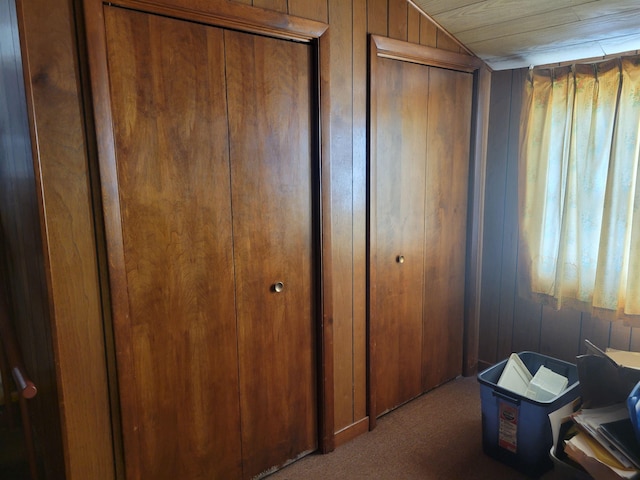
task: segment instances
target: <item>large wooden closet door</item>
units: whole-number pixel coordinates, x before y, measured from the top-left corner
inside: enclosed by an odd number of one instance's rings
[[[245,476],[250,478],[262,472],[267,466],[279,465],[317,448],[316,361],[314,310],[312,204],[310,91],[311,60],[309,46],[241,33],[225,32],[227,62],[235,268],[237,281],[239,366]]]
[[[372,415],[377,416],[462,373],[466,250],[467,205],[473,75],[420,63],[383,56],[375,59],[371,74],[372,135],[371,226],[370,286],[371,290],[370,322],[372,374]]]
[[[114,234],[108,238],[114,307],[114,325],[127,479],[219,479],[252,478],[316,448],[317,435],[314,255],[314,212],[312,180],[311,63],[309,45],[233,32],[204,25],[113,7],[104,7],[115,150],[113,158],[118,181],[103,180],[107,223],[120,221],[121,240]]]
[[[126,292],[128,315],[114,318],[127,479],[212,478],[239,478],[241,470],[240,413],[238,398],[237,339],[235,314],[232,227],[223,34],[221,30],[112,7],[105,9],[105,15],[118,182],[114,195],[119,198],[122,235],[122,265],[116,264],[111,274],[122,273],[114,293]]]

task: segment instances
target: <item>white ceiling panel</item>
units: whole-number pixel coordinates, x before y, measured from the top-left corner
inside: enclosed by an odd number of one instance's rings
[[[640,0],[408,0],[424,13],[463,44],[473,53],[484,60],[492,69],[497,70],[593,58],[640,50]]]

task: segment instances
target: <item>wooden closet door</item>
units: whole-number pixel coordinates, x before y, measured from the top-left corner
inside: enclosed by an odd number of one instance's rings
[[[470,142],[473,89],[473,75],[469,73],[430,67],[427,149],[425,254],[425,259],[423,365],[423,391],[428,390],[462,374],[466,257],[467,207],[469,183]]]
[[[303,44],[228,31],[225,35],[227,68],[232,198],[236,284],[242,437],[245,478],[251,478],[274,466],[279,466],[317,448],[316,338],[313,239],[312,125],[311,80],[312,65],[310,47]]]
[[[372,42],[371,103],[372,146],[370,268],[370,335],[372,386],[371,390],[372,416],[377,416],[462,373],[466,251],[467,199],[469,185],[470,135],[473,93],[473,74],[434,66],[428,62],[433,50],[400,42],[379,40],[383,47],[382,53],[378,54],[376,41]],[[465,63],[460,55],[453,60]]]
[[[380,415],[422,393],[422,352],[424,261],[426,142],[429,69],[421,65],[386,59],[378,59],[376,80],[377,132],[375,141],[376,155],[375,203],[372,207],[377,228],[375,241],[376,303],[371,320],[371,333],[376,347],[375,376],[376,414]]]
[[[114,7],[105,7],[106,36],[115,146],[114,158],[117,170],[117,184],[104,184],[107,195],[104,212],[108,223],[121,221],[122,245],[116,244],[117,234],[109,239],[113,298],[128,304],[114,306],[114,323],[127,479],[186,479],[241,478],[240,410],[238,401],[237,334],[236,325],[228,133],[223,33],[218,29]]]

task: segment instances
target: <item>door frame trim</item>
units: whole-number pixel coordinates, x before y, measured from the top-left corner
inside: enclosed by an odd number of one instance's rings
[[[312,94],[312,104],[317,110],[314,150],[319,168],[317,175],[319,209],[316,263],[320,269],[316,277],[319,282],[316,291],[317,305],[316,312],[318,361],[317,368],[318,450],[326,454],[335,448],[334,422],[334,398],[333,327],[331,257],[330,134],[330,86],[329,26],[324,23],[224,0],[207,0],[195,2],[191,0],[82,0],[82,12],[84,16],[88,52],[102,52],[98,55],[87,55],[96,143],[99,167],[102,202],[110,213],[103,218],[110,269],[108,273],[112,317],[128,318],[125,269],[116,267],[124,255],[120,213],[118,208],[108,208],[118,204],[117,171],[115,157],[115,142],[110,102],[104,12],[104,6],[116,6],[148,13],[261,35],[310,44],[315,62],[314,82],[315,90]],[[123,446],[122,432],[117,427],[120,423],[120,405],[110,405],[113,418],[115,450],[122,452]],[[119,472],[125,471],[122,455],[116,453],[113,460]],[[115,345],[106,340],[108,349],[115,355]],[[104,336],[108,340],[113,336],[109,333]]]
[[[367,407],[370,429],[375,428],[377,420],[376,387],[374,368],[376,359],[376,345],[371,333],[371,317],[376,305],[376,272],[374,267],[376,259],[375,233],[377,228],[371,207],[376,201],[374,183],[376,176],[376,153],[373,143],[377,130],[376,117],[371,113],[376,111],[375,80],[378,58],[385,58],[470,73],[474,76],[473,92],[467,225],[463,353],[462,372],[466,377],[477,373],[482,259],[482,247],[485,185],[490,85],[491,75],[490,70],[483,61],[474,56],[406,42],[377,35],[370,35],[369,48],[368,109],[369,126],[367,134],[368,155],[367,190],[367,293],[368,381]]]

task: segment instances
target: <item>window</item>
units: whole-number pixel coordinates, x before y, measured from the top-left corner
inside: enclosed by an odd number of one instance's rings
[[[621,59],[590,65],[531,70],[526,87],[521,125],[520,168],[520,224],[519,279],[528,292],[538,299],[557,308],[568,305],[607,319],[624,318],[631,324],[640,325],[640,193],[638,164],[640,147],[640,57],[626,57]]]

